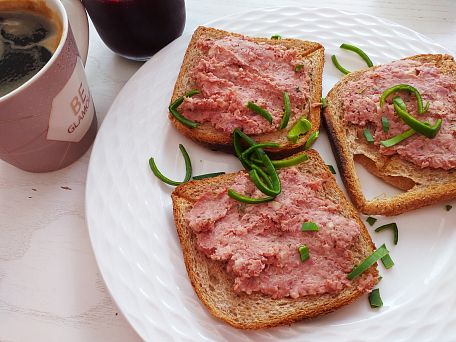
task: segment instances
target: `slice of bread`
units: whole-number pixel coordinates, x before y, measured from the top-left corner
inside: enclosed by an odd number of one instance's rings
[[[456,198],[456,169],[444,170],[445,169],[422,168],[412,163],[402,159],[397,154],[390,156],[385,156],[379,152],[379,147],[373,144],[369,144],[366,139],[360,138],[358,127],[345,121],[341,97],[345,88],[352,82],[359,80],[366,70],[373,70],[379,66],[372,68],[350,73],[342,78],[331,90],[327,96],[327,106],[324,111],[324,123],[328,132],[335,157],[347,191],[357,209],[365,214],[396,215],[431,204]],[[371,173],[404,192],[390,197],[380,197],[369,200],[365,197],[355,169],[355,162],[359,163]],[[435,66],[443,73],[456,79],[456,64],[452,56],[439,54],[435,55],[427,54],[404,58],[429,63]]]
[[[376,280],[379,275],[375,264],[361,276],[354,279],[351,287],[347,287],[337,294],[311,295],[293,299],[288,297],[280,299],[274,299],[263,294],[255,293],[248,295],[244,293],[238,294],[233,289],[234,277],[226,271],[226,263],[210,259],[197,249],[196,235],[188,225],[185,217],[197,200],[203,195],[228,186],[232,183],[237,174],[233,173],[198,181],[192,181],[177,187],[172,194],[174,219],[181,245],[187,271],[194,289],[201,301],[214,316],[237,328],[248,329],[256,329],[288,324],[303,319],[331,312],[354,301],[365,292],[356,286],[368,276],[372,276]],[[353,249],[353,265],[357,265],[376,249],[367,230],[351,204],[344,196],[338,186],[334,177],[316,151],[308,149],[309,160],[298,165],[299,171],[321,177],[329,178],[324,193],[327,197],[338,203],[342,209],[341,214],[356,221],[360,232],[357,243]]]
[[[267,151],[270,155],[279,157],[292,154],[302,147],[313,132],[319,129],[320,123],[320,107],[311,105],[320,102],[322,90],[322,76],[324,61],[324,47],[319,43],[295,39],[288,39],[250,38],[256,42],[262,42],[273,45],[281,45],[291,49],[295,49],[298,53],[298,57],[309,62],[310,66],[310,98],[302,112],[292,114],[300,117],[305,116],[312,124],[312,129],[293,143],[286,137],[291,126],[290,122],[287,128],[270,133],[251,135],[257,142],[273,141],[281,146]],[[229,36],[242,37],[242,35],[212,28],[198,27],[194,33],[185,54],[172,96],[171,103],[187,92],[195,88],[194,82],[190,76],[190,72],[198,63],[202,54],[196,43],[203,37],[219,39]],[[229,152],[233,152],[231,135],[216,129],[208,123],[204,123],[195,128],[190,128],[184,125],[169,114],[169,118],[176,129],[186,136],[210,148]]]

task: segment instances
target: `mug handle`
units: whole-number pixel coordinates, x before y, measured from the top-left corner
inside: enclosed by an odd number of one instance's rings
[[[86,12],[84,7],[79,0],[61,0],[66,10],[73,33],[81,58],[85,66],[88,52],[89,38],[89,31],[88,20]]]

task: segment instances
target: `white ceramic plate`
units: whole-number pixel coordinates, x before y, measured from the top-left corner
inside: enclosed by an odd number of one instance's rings
[[[137,332],[146,340],[161,341],[268,341],[276,340],[299,341],[413,341],[448,341],[456,336],[456,296],[454,292],[456,273],[454,262],[456,255],[456,207],[447,213],[444,203],[392,218],[380,218],[376,225],[396,221],[400,229],[399,244],[394,247],[389,232],[375,233],[370,229],[376,244],[387,242],[396,265],[387,271],[379,266],[383,279],[380,284],[384,307],[379,310],[371,310],[366,296],[355,303],[327,316],[282,327],[254,332],[237,330],[211,317],[196,297],[187,276],[173,222],[170,195],[172,188],[162,183],[153,176],[148,166],[148,158],[154,155],[160,169],[172,179],[183,178],[184,164],[177,145],[183,143],[191,156],[195,174],[218,171],[234,171],[240,168],[239,162],[232,156],[207,150],[180,136],[167,120],[167,107],[186,47],[190,37],[186,36],[177,40],[158,53],[135,74],[115,100],[99,132],[91,157],[87,183],[86,200],[87,220],[96,257],[104,279],[118,305]],[[331,54],[337,53],[343,65],[354,70],[363,66],[361,58],[337,48],[343,42],[352,43],[364,49],[377,64],[420,53],[446,52],[443,48],[417,33],[401,26],[372,16],[348,13],[327,9],[276,8],[262,10],[224,18],[209,24],[215,27],[246,34],[269,37],[273,34],[319,41],[325,46],[327,62]],[[328,61],[325,66],[323,91],[324,95],[342,75]],[[327,163],[336,165],[324,133],[315,146]],[[362,179],[370,196],[389,189],[364,173]]]

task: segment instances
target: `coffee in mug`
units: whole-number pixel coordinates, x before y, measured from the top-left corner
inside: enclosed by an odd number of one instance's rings
[[[0,97],[10,92],[24,83],[31,78],[49,61],[56,49],[60,40],[62,28],[57,20],[47,8],[31,10],[20,6],[12,7],[10,2],[8,6],[0,4]]]
[[[92,144],[97,130],[97,121],[91,95],[87,83],[83,64],[76,45],[65,8],[59,0],[0,0],[0,158],[21,169],[33,172],[43,172],[57,170],[70,164],[83,155]],[[72,0],[78,3],[82,7],[78,0]]]

